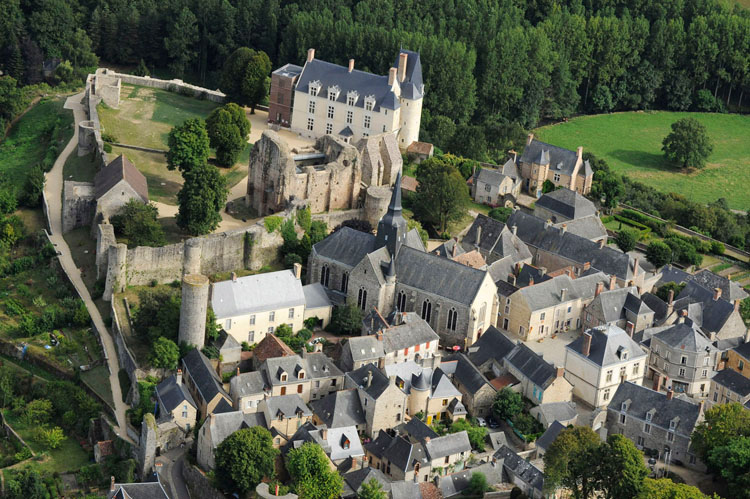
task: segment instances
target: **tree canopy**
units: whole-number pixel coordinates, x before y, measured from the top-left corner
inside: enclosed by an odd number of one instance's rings
[[[177,225],[193,235],[200,235],[209,233],[216,229],[221,221],[220,211],[224,208],[228,192],[225,179],[215,166],[204,164],[196,165],[189,171],[183,173],[184,183],[177,196],[179,205],[179,210],[176,218]]]
[[[206,120],[206,128],[211,147],[216,149],[217,163],[222,166],[229,167],[235,163],[243,149],[247,146],[247,136],[250,131],[250,124],[246,117],[243,109],[233,102],[212,111]]]
[[[260,426],[255,426],[236,431],[219,444],[216,450],[215,460],[216,466],[215,470],[217,482],[230,491],[235,490],[245,493],[253,491],[263,478],[274,476],[274,463],[279,451],[273,447],[272,436],[268,430]]]
[[[521,395],[511,389],[506,387],[497,393],[492,406],[493,414],[500,420],[511,419],[523,410],[523,401]]]
[[[168,136],[168,142],[167,163],[170,170],[178,169],[183,175],[195,167],[204,165],[207,161],[210,153],[210,143],[205,123],[201,120],[196,118],[192,118],[187,120],[180,125],[173,127]]]
[[[164,231],[161,225],[158,221],[158,208],[152,203],[145,204],[135,199],[131,199],[116,215],[112,216],[110,220],[116,232],[123,237],[127,238],[129,247],[144,246],[163,246],[166,242]]]
[[[377,479],[373,478],[368,481],[362,484],[358,494],[359,499],[387,499],[388,495],[384,490],[380,482]]]
[[[286,467],[291,477],[295,492],[303,499],[327,499],[340,496],[343,486],[343,478],[336,472],[331,470],[329,466],[330,461],[321,447],[317,443],[309,442],[296,449],[292,449],[288,454],[286,460]]]
[[[700,168],[704,167],[707,159],[713,151],[713,145],[707,133],[705,126],[696,119],[688,116],[679,120],[671,125],[672,131],[664,138],[662,149],[669,160],[682,168]]]
[[[452,165],[451,161],[438,157],[432,157],[420,163],[417,168],[416,177],[419,183],[414,200],[414,208],[415,214],[420,221],[431,226],[440,233],[445,233],[448,223],[463,216],[469,200],[469,195],[465,180],[456,167]]]

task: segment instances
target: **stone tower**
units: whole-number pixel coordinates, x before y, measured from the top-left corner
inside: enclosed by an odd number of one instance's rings
[[[419,140],[419,133],[424,92],[420,53],[401,49],[396,64],[398,81],[400,88],[399,100],[400,104],[400,126],[398,134],[398,145],[401,150],[405,150],[413,142]]]
[[[389,264],[386,277],[386,282],[384,288],[383,300],[382,301],[383,307],[382,314],[386,316],[392,312],[394,307],[395,299],[396,275],[396,267],[395,262],[397,256],[393,255]]]
[[[209,281],[206,276],[199,274],[188,274],[183,277],[182,284],[182,297],[178,341],[193,345],[200,349],[204,346],[205,329],[209,290]]]
[[[402,214],[401,195],[401,171],[397,175],[388,209],[386,213],[381,219],[378,224],[376,242],[376,249],[386,246],[389,252],[392,256],[396,255],[401,244],[404,243],[407,231],[407,224]]]

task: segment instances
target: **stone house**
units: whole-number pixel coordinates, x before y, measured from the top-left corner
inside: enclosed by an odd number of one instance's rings
[[[272,358],[268,359],[261,365],[260,370],[266,382],[270,388],[270,396],[275,397],[295,393],[299,395],[305,403],[318,399],[329,393],[334,392],[342,388],[344,375],[324,353],[308,353],[303,351],[302,357],[296,355],[292,356]]]
[[[364,434],[366,430],[366,421],[365,416],[359,396],[355,389],[347,389],[331,393],[311,402],[310,406],[313,412],[313,423],[317,426],[324,426],[328,428],[349,427],[355,427],[359,433]]]
[[[495,327],[491,327],[486,332],[477,342],[468,349],[467,354],[469,359],[481,372],[486,373],[491,372],[494,377],[500,376],[504,371],[504,358],[516,348],[517,342],[504,334]]]
[[[493,454],[493,460],[502,464],[508,482],[521,489],[522,492],[532,499],[540,499],[545,496],[543,492],[544,484],[544,475],[542,471],[525,459],[522,458],[506,445],[504,445]]]
[[[590,192],[593,179],[593,171],[588,161],[582,160],[583,148],[579,146],[576,152],[539,141],[534,138],[534,134],[529,134],[522,156],[518,160],[520,173],[524,188],[529,194],[537,198],[541,196],[544,182],[548,180],[556,186],[566,188],[584,195]]]
[[[447,367],[451,364],[455,364],[452,374],[452,380],[455,386],[462,395],[461,401],[470,415],[476,417],[487,417],[491,415],[492,411],[492,406],[497,390],[491,385],[489,381],[475,365],[463,354],[463,353],[459,353],[451,358],[444,358],[440,365],[447,371]]]
[[[263,413],[244,413],[241,411],[232,411],[218,414],[214,413],[210,414],[199,430],[196,448],[197,448],[197,461],[200,467],[207,471],[213,470],[215,466],[215,452],[218,445],[234,432],[240,429],[256,426],[266,426],[265,419]]]
[[[176,375],[171,376],[162,381],[156,388],[156,396],[158,403],[159,415],[159,419],[170,420],[186,432],[189,432],[196,422],[197,418],[197,407],[191,395],[182,381],[182,370],[178,369]]]
[[[396,385],[395,378],[390,379],[372,363],[345,374],[345,389],[356,389],[366,420],[366,434],[372,437],[376,436],[379,431],[390,429],[403,422],[407,404],[407,395]]]
[[[259,405],[259,412],[263,414],[265,419],[266,425],[274,437],[274,445],[282,445],[304,424],[308,422],[312,419],[312,412],[299,395],[295,393],[286,395],[272,396],[261,401]]]
[[[327,308],[328,312],[321,315],[326,318],[330,317],[330,304],[321,306],[320,301],[314,298],[318,293],[306,291],[300,280],[301,266],[297,264],[293,270],[289,270],[239,277],[234,274],[231,279],[214,283],[212,288],[211,305],[219,325],[239,343],[246,342],[252,345],[262,341],[267,334],[274,332],[279,325],[284,324],[289,325],[295,333],[304,327],[303,321],[307,318],[306,311],[307,300],[312,299],[311,310],[318,314],[320,308]]]
[[[535,405],[553,402],[566,402],[571,400],[573,389],[570,382],[564,377],[564,369],[553,365],[545,361],[543,357],[534,352],[523,343],[515,347],[504,359],[504,366],[507,372],[520,381],[520,392]]]
[[[319,137],[325,135],[334,135],[347,140],[357,140],[377,133],[394,132],[398,135],[398,147],[403,150],[418,139],[424,90],[421,63],[419,53],[401,49],[396,62],[390,69],[388,76],[381,76],[354,69],[354,60],[350,59],[348,68],[316,59],[314,49],[309,49],[305,63],[297,74],[297,67],[286,66],[289,76],[277,75],[276,92],[272,92],[269,101],[269,109],[279,109],[275,114],[269,113],[269,121],[276,120],[276,124],[285,125],[283,110],[286,102],[292,102],[291,119],[291,130],[305,137]]]
[[[258,411],[259,404],[268,394],[265,381],[261,372],[257,371],[238,373],[230,379],[230,394],[235,408],[245,413],[254,413]]]
[[[471,193],[472,198],[478,203],[482,204],[506,206],[513,206],[521,193],[522,180],[515,163],[513,159],[509,159],[502,167],[496,169],[483,167],[476,170],[472,178]]]
[[[107,221],[116,214],[132,199],[145,203],[149,203],[148,188],[146,177],[122,154],[98,172],[94,179],[94,190],[96,202],[95,224]]]
[[[162,484],[159,475],[156,474],[156,482],[120,483],[115,483],[115,479],[112,475],[109,491],[107,493],[107,499],[170,499]]]
[[[536,447],[536,459],[542,459],[551,445],[562,431],[567,427],[559,421],[553,419],[552,423],[545,427],[546,429],[544,433],[535,441]]]
[[[428,425],[434,420],[457,419],[466,416],[465,407],[463,411],[453,410],[453,418],[449,412],[449,406],[454,399],[461,400],[462,396],[461,392],[457,390],[444,370],[439,367],[431,368],[422,367],[411,361],[385,365],[385,373],[391,379],[395,379],[395,383],[407,396],[406,414],[413,416],[422,413]]]
[[[266,334],[263,340],[258,343],[253,351],[253,368],[258,370],[265,360],[271,358],[293,356],[297,354],[287,345],[273,334]]]
[[[543,425],[545,429],[548,428],[556,421],[566,427],[569,425],[575,425],[577,421],[578,413],[575,402],[568,401],[566,402],[559,402],[545,403],[531,408],[529,412],[533,416]]]
[[[455,252],[447,257],[454,258],[462,253],[477,250],[490,266],[490,271],[494,279],[505,279],[512,270],[507,267],[513,268],[519,265],[530,264],[532,259],[532,255],[528,248],[511,229],[501,222],[480,213],[474,220],[471,226],[462,239],[459,248],[461,253]],[[506,269],[505,276],[497,269],[499,265],[504,265]]]
[[[672,325],[644,330],[643,346],[649,351],[648,378],[654,380],[654,390],[660,390],[662,386],[678,393],[685,393],[691,396],[704,398],[709,395],[710,381],[716,372],[721,361],[722,352],[689,318],[685,318]]]
[[[424,142],[414,141],[407,147],[406,152],[407,156],[413,163],[418,164],[427,159],[433,157],[434,152],[434,148],[433,144]]]
[[[747,378],[750,378],[750,330],[744,338],[744,342],[737,346],[727,351],[727,356],[726,367],[735,371]]]
[[[690,437],[697,424],[703,419],[703,403],[697,404],[673,397],[673,392],[661,393],[631,382],[624,382],[619,385],[607,409],[606,427],[609,434],[622,434],[634,442],[639,449],[650,449],[658,451],[661,460],[668,453],[670,462],[701,471],[705,471],[705,466],[692,451],[690,447]]]
[[[601,239],[596,242],[568,231],[562,224],[558,227],[549,222],[516,209],[505,223],[512,229],[515,225],[518,237],[527,245],[533,256],[532,264],[546,268],[550,272],[572,266],[575,276],[581,276],[593,269],[615,277],[617,287],[634,286],[649,290],[658,279],[658,275],[647,273],[638,265],[638,259],[606,245],[605,239]]]
[[[648,360],[648,356],[631,336],[619,327],[612,325],[607,325],[588,330],[565,347],[565,377],[573,386],[573,394],[594,408],[607,406],[618,388],[625,381],[640,384],[643,380]]]
[[[308,421],[298,429],[282,449],[282,454],[286,456],[289,451],[300,447],[306,443],[314,443],[320,446],[331,462],[331,469],[336,470],[340,469],[345,470],[351,469],[351,463],[361,461],[365,454],[356,428],[352,426],[329,428],[322,426],[317,426]]]
[[[740,299],[735,299],[734,303],[722,298],[723,292],[721,287],[717,287],[711,290],[694,280],[689,280],[684,288],[679,294],[672,305],[670,313],[665,320],[665,324],[675,323],[681,317],[686,315],[699,327],[704,334],[713,339],[726,340],[743,336],[747,329],[739,311]]]
[[[593,202],[577,192],[569,189],[557,189],[557,190],[544,194],[535,202],[533,215],[538,218],[551,221],[554,226],[560,227],[564,224],[567,231],[593,241],[607,240],[607,231],[599,217],[599,213]]]
[[[750,380],[732,369],[726,368],[716,373],[711,380],[710,393],[708,400],[709,407],[715,404],[724,404],[734,402],[741,404],[750,411]]]
[[[183,365],[184,381],[198,408],[200,419],[204,419],[210,414],[216,412],[228,412],[232,410],[232,402],[230,397],[223,388],[222,383],[209,361],[198,349],[192,349],[182,360]]]
[[[340,362],[341,368],[345,371],[351,371],[370,363],[374,363],[382,367],[389,364],[406,361],[413,361],[420,364],[435,357],[438,351],[439,337],[426,322],[415,313],[398,312],[392,315],[392,321],[382,320],[387,326],[370,335],[350,338],[342,348]]]
[[[604,273],[598,272],[575,279],[565,275],[560,275],[540,283],[521,288],[506,298],[498,315],[498,320],[503,329],[518,335],[524,341],[531,341],[571,329],[579,329],[582,324],[583,309],[595,298],[596,290],[601,290],[604,284],[610,281]]]
[[[588,329],[603,325],[613,324],[627,331],[640,332],[654,325],[655,313],[639,296],[637,287],[616,288],[611,290],[605,290],[602,283],[597,283],[594,299],[584,307],[583,316],[583,328]]]
[[[366,312],[374,307],[386,316],[395,308],[402,312],[416,312],[439,335],[441,342],[448,346],[457,345],[464,347],[470,345],[493,323],[497,304],[496,286],[488,273],[425,252],[420,238],[415,230],[407,232],[407,225],[402,213],[399,172],[387,212],[379,222],[376,236],[344,227],[312,247],[308,267],[309,282],[319,282],[341,301],[346,300]]]

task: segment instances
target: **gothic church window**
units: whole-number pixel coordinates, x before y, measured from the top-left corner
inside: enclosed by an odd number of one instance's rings
[[[320,282],[324,287],[328,287],[329,286],[330,274],[330,270],[328,266],[324,264],[321,270],[321,278]]]

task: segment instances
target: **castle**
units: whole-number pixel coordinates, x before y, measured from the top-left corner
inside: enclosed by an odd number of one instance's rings
[[[268,119],[268,123],[288,128],[304,137],[315,138],[325,135],[334,135],[345,141],[356,141],[379,133],[396,132],[399,149],[406,150],[413,142],[418,141],[424,88],[421,63],[419,53],[401,49],[395,65],[391,67],[387,76],[377,75],[354,69],[354,59],[345,67],[315,59],[315,49],[309,49],[304,67],[288,64],[272,72]]]

